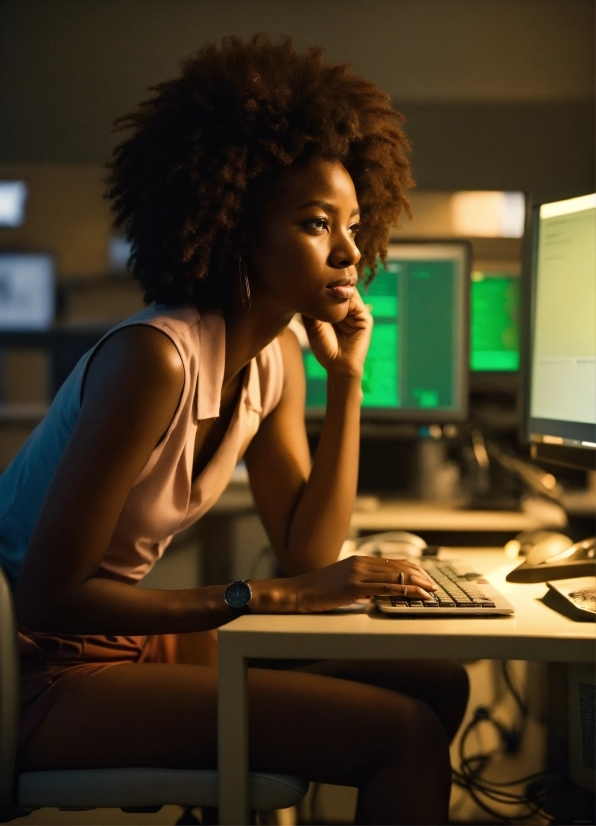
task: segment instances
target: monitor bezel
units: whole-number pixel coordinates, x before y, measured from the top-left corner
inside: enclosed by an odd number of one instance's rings
[[[537,290],[539,238],[540,232],[540,208],[545,204],[555,203],[568,199],[562,198],[555,201],[543,201],[533,204],[531,212],[531,226],[529,250],[529,278],[525,279],[527,286],[527,299],[522,304],[526,309],[525,323],[522,328],[522,409],[523,413],[521,435],[524,442],[529,445],[532,458],[538,461],[582,469],[596,470],[596,448],[582,444],[583,439],[556,433],[542,433],[538,435],[547,437],[547,441],[538,441],[531,436],[535,431],[531,422],[552,421],[541,419],[533,419],[531,415],[531,389]],[[588,427],[593,427],[588,423],[571,422],[567,424]],[[553,437],[565,440],[560,443],[552,442]],[[570,195],[569,199],[586,194],[581,192],[578,196]]]
[[[388,425],[396,423],[411,423],[421,425],[456,423],[467,421],[469,408],[470,374],[470,285],[472,254],[472,244],[467,240],[450,238],[410,239],[401,239],[389,242],[386,260],[391,260],[391,249],[409,246],[446,246],[459,249],[463,268],[462,286],[460,301],[460,315],[462,322],[460,335],[464,337],[460,349],[460,357],[458,365],[460,378],[455,408],[401,408],[391,409],[385,408],[361,407],[361,421],[363,425],[370,424]],[[325,416],[326,407],[305,407],[305,418],[308,423],[322,422]]]

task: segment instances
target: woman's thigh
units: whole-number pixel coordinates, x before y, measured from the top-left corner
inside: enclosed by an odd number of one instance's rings
[[[216,768],[217,672],[207,666],[152,664],[115,665],[91,676],[74,677],[65,683],[48,713],[20,755],[20,770],[93,767],[146,766]],[[387,688],[326,676],[299,672],[249,669],[250,735],[250,761],[252,769],[293,773],[321,782],[360,785],[385,761],[403,758],[424,760],[425,750],[443,740],[437,719],[424,704]]]
[[[384,688],[410,696],[430,706],[441,722],[450,741],[455,735],[463,718],[469,697],[469,680],[465,669],[458,661],[443,659],[431,660],[326,660],[299,666],[296,670],[348,680],[356,681]]]

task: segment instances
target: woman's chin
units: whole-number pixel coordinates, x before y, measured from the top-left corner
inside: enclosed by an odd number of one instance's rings
[[[302,315],[323,322],[327,322],[333,324],[339,323],[345,319],[348,313],[349,307],[349,299],[331,306],[313,308],[306,312],[302,312]]]

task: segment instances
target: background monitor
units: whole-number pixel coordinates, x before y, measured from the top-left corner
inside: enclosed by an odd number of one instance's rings
[[[8,331],[23,330],[44,330],[50,327],[54,321],[55,303],[54,266],[53,257],[47,253],[7,252],[0,251],[0,330]]]
[[[470,368],[474,371],[495,373],[500,372],[512,373],[520,369],[520,321],[521,299],[521,278],[517,274],[476,270],[472,272],[471,291],[471,321]]]
[[[596,194],[535,206],[533,214],[533,259],[530,344],[526,425],[533,457],[594,469],[596,442]]]
[[[364,367],[362,417],[366,421],[399,421],[435,423],[464,420],[468,413],[470,248],[466,242],[446,242],[394,243],[389,247],[386,266],[379,264],[376,277],[370,285],[360,284],[359,288],[365,302],[370,306],[374,321],[371,343]],[[307,386],[307,418],[322,418],[326,403],[326,372],[307,347],[303,352]]]
[[[121,233],[112,233],[109,238],[108,245],[108,268],[111,273],[123,273],[127,272],[128,261],[131,254],[131,244]]]
[[[27,186],[25,181],[0,181],[0,227],[19,227],[24,223],[25,207],[27,195]]]

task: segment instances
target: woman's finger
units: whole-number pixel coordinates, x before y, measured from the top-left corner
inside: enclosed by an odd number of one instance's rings
[[[395,584],[395,583],[384,582],[373,584],[367,583],[367,596],[403,597],[409,599],[433,600],[433,596],[421,586]]]
[[[380,582],[391,584],[395,584],[399,586],[406,585],[417,585],[424,588],[432,590],[436,590],[436,586],[432,579],[425,574],[419,575],[392,569],[388,567],[374,568],[362,573],[360,578],[363,583]]]
[[[403,574],[405,583],[416,580],[425,587],[429,587],[435,590],[436,586],[431,577],[421,568],[414,564],[408,565],[392,560],[383,560],[376,558],[370,558],[374,559],[376,564],[372,564],[366,577],[367,581],[372,577],[381,575],[384,582],[386,574],[392,581],[400,582],[400,574]]]

